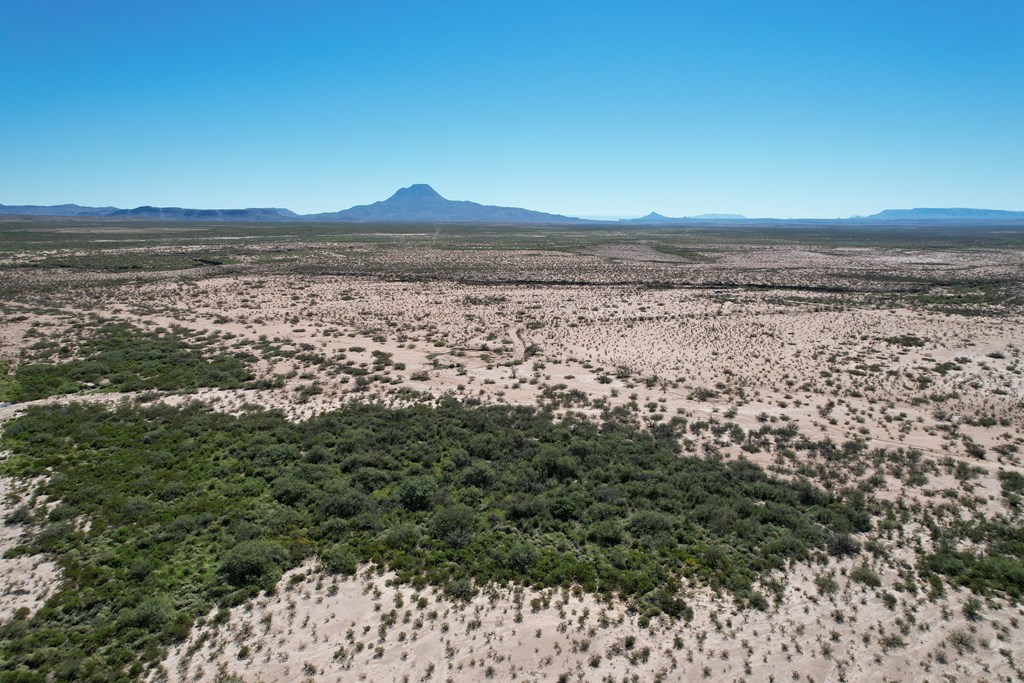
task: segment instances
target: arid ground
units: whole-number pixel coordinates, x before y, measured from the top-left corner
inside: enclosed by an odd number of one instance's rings
[[[695,577],[684,582],[690,617],[642,616],[627,599],[591,594],[575,586],[482,585],[468,601],[398,581],[389,568],[361,563],[355,576],[328,575],[313,557],[285,573],[276,591],[212,610],[135,675],[150,680],[338,681],[557,680],[939,681],[1024,680],[1022,491],[1024,419],[1024,230],[1017,228],[780,227],[671,229],[375,226],[234,227],[36,220],[0,223],[0,356],[10,392],[22,367],[87,359],[94,330],[124,322],[145,335],[172,330],[206,354],[241,357],[253,378],[232,388],[126,389],[115,381],[86,381],[40,398],[10,395],[0,415],[6,425],[32,406],[77,402],[169,404],[201,401],[231,415],[262,406],[299,422],[356,401],[400,407],[454,398],[465,404],[529,406],[600,423],[613,414],[650,430],[677,420],[680,458],[746,459],[782,481],[805,481],[827,492],[864,497],[875,507],[869,528],[853,534],[853,547],[762,573],[758,586],[773,599],[757,607]],[[67,590],[60,557],[15,551],[42,528],[59,502],[34,493],[41,481],[11,476],[0,481],[6,523],[0,530],[0,619],[31,620],[52,594]],[[939,547],[975,558],[957,568],[937,561]]]

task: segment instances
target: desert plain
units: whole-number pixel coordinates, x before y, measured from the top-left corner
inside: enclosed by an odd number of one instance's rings
[[[41,219],[0,222],[0,358],[5,392],[0,417],[5,434],[29,417],[81,405],[122,411],[193,406],[233,416],[264,410],[298,425],[355,403],[393,410],[453,401],[468,408],[530,407],[558,421],[620,422],[674,444],[678,458],[747,463],[782,485],[809,485],[828,501],[856,499],[868,517],[861,527],[778,567],[757,567],[753,589],[733,589],[695,570],[670,572],[685,610],[645,611],[637,594],[591,590],[577,582],[487,581],[474,576],[470,591],[453,591],[433,580],[418,583],[358,553],[351,571],[328,572],[315,547],[282,560],[276,586],[172,607],[188,616],[180,629],[159,629],[123,667],[124,677],[153,681],[883,681],[1008,681],[1024,679],[1024,534],[1021,529],[1024,488],[1024,229],[998,226],[701,226],[674,228],[373,225],[238,226]],[[59,459],[38,473],[11,465],[0,480],[4,525],[0,530],[0,653],[10,655],[0,674],[88,680],[87,652],[63,669],[31,656],[26,646],[66,605],[87,560],[64,545],[34,541],[58,523],[81,544],[112,540],[85,515],[71,518],[45,488],[76,451],[69,440]],[[28,367],[90,362],[93,336],[112,328],[159,336],[171,332],[196,354],[244,365],[245,381],[194,386],[135,386],[96,370],[32,390]],[[500,526],[512,518],[484,495],[472,500]],[[30,440],[21,429],[2,446],[10,464]],[[143,631],[165,617],[157,617],[111,620]],[[586,478],[586,456],[559,485]],[[627,533],[620,542],[638,553],[654,551]],[[742,515],[714,532],[725,546]],[[394,488],[368,486],[365,495],[382,501]],[[418,511],[420,534],[431,528],[430,507]],[[616,501],[628,529],[634,501]],[[105,623],[93,615],[75,628]],[[184,444],[172,458],[191,457]]]

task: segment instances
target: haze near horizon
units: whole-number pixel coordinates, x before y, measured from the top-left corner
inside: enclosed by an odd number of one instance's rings
[[[1024,5],[1008,2],[810,3],[643,3],[626,6],[524,2],[508,8],[449,2],[442,7],[408,2],[373,4],[310,2],[286,10],[273,3],[176,3],[167,6],[106,2],[72,5],[48,1],[6,4],[0,35],[0,78],[7,96],[0,112],[0,204],[152,205],[209,208],[276,206],[302,213],[327,212],[376,201],[411,183],[428,182],[449,198],[569,215],[680,216],[714,213],[785,217],[831,217],[872,214],[885,209],[935,206],[1023,210],[1024,92],[1016,85],[1024,67]]]

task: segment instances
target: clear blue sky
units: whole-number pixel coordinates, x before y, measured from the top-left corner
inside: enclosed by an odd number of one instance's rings
[[[741,213],[751,216],[832,217],[919,206],[963,206],[1024,210],[1024,3],[1019,0],[857,0],[656,2],[526,1],[345,2],[0,0],[0,203],[74,203],[128,207],[146,204],[200,207],[284,206],[299,212],[336,210],[385,198],[400,186],[426,181],[446,197],[578,215]]]

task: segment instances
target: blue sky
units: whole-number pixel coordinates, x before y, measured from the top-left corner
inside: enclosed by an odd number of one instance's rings
[[[654,2],[479,2],[345,2],[0,0],[0,203],[74,203],[128,207],[144,204],[202,207],[284,206],[299,212],[329,211],[385,198],[399,187],[424,181],[448,197],[576,215],[742,213],[749,216],[834,217],[916,206],[964,206],[1024,210],[1024,4],[1018,0],[869,0]]]

